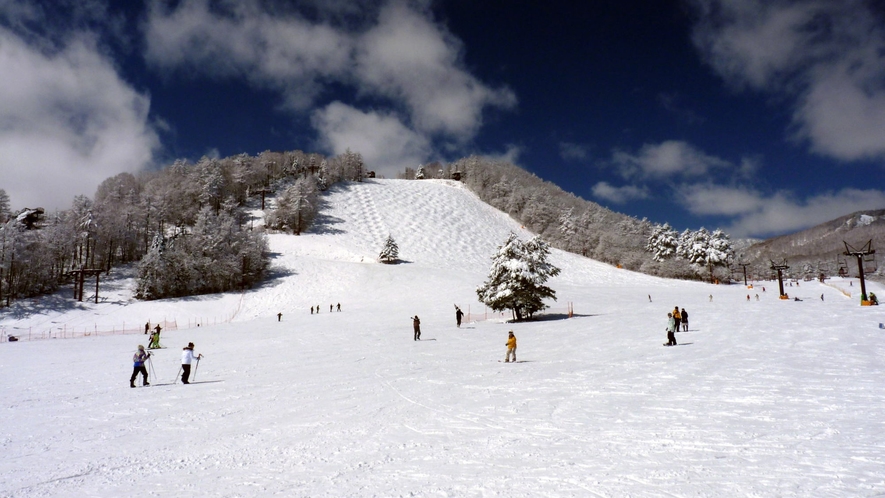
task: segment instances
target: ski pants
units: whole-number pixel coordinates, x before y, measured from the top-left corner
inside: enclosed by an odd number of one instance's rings
[[[668,345],[677,345],[677,343],[675,337],[675,331],[671,330],[668,330]]]
[[[505,362],[507,362],[511,361],[516,362],[516,347],[512,347],[514,348],[508,348],[505,358]],[[511,354],[512,356],[512,361],[511,358]]]
[[[143,383],[148,383],[148,373],[146,367],[143,365],[139,366],[135,366],[132,374],[130,379],[130,383],[134,383],[136,379],[138,374],[141,373],[142,375]]]
[[[421,333],[420,331],[420,327],[415,327],[414,330],[414,340],[420,340]]]
[[[189,383],[189,379],[191,368],[191,364],[182,364],[182,376],[181,378],[182,382],[186,384]]]

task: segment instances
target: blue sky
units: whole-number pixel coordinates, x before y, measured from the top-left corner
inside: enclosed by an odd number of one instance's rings
[[[857,210],[885,208],[885,12],[880,2],[853,0],[630,0],[586,2],[376,1],[308,0],[298,2],[181,0],[176,2],[67,0],[45,1],[0,0],[0,185],[10,196],[14,208],[41,205],[49,209],[68,207],[75,194],[93,195],[97,183],[119,172],[156,168],[173,160],[294,149],[335,154],[349,148],[362,154],[369,167],[390,178],[409,166],[479,154],[509,160],[575,194],[624,213],[684,228],[723,228],[734,236],[764,237],[798,230]]]

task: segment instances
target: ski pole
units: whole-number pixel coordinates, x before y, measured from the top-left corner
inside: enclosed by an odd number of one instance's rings
[[[151,375],[155,380],[156,378],[156,376],[154,368],[152,364],[151,358],[149,355],[147,360],[149,368],[151,373]]]
[[[178,373],[175,378],[172,382],[175,383],[177,383],[182,371],[182,367],[180,366]]]
[[[200,359],[200,357],[198,357],[197,360],[196,367],[195,365],[193,379],[195,382],[196,378],[197,370],[199,365]]]

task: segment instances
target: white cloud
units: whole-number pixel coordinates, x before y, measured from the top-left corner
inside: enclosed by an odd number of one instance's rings
[[[559,147],[560,155],[564,160],[571,161],[585,161],[590,158],[590,149],[588,146],[576,143],[568,142],[560,142]]]
[[[843,189],[836,192],[821,194],[802,199],[787,191],[777,192],[768,196],[752,188],[709,185],[691,185],[681,190],[679,195],[690,212],[696,215],[717,215],[733,217],[735,221],[725,230],[737,237],[751,236],[762,237],[801,230],[856,211],[880,209],[885,205],[885,192],[877,190]]]
[[[491,89],[464,70],[461,61],[461,42],[442,27],[432,22],[425,15],[410,8],[405,2],[393,1],[382,10],[377,24],[358,40],[356,78],[361,89],[365,92],[382,95],[403,103],[409,110],[413,126],[425,133],[441,133],[459,140],[466,140],[474,136],[482,123],[482,111],[487,106],[509,108],[516,104],[516,96],[507,89]]]
[[[695,44],[709,64],[728,82],[737,87],[745,86],[784,97],[792,104],[796,138],[808,141],[815,152],[842,160],[855,160],[885,157],[885,44],[885,35],[879,15],[864,0],[819,0],[800,2],[781,0],[693,0],[700,16],[693,35]]]
[[[74,195],[83,194],[92,196],[98,184],[108,177],[124,171],[135,171],[149,165],[159,142],[156,132],[148,122],[149,99],[121,80],[112,63],[103,56],[88,36],[71,38],[60,50],[35,49],[13,33],[0,27],[0,72],[3,76],[3,88],[0,95],[0,185],[10,196],[14,208],[39,205],[48,209],[69,207]]]
[[[614,151],[612,160],[624,178],[660,178],[676,176],[699,176],[707,174],[711,169],[732,167],[731,163],[716,157],[708,155],[684,142],[671,140],[656,144],[646,144],[642,146],[638,153],[634,154],[622,151]]]
[[[205,74],[220,77],[244,78],[253,85],[277,90],[290,108],[306,112],[319,103],[326,85],[334,83],[356,89],[362,97],[401,115],[400,121],[431,139],[464,143],[475,136],[482,123],[483,111],[488,107],[511,108],[517,100],[509,89],[492,89],[464,70],[461,42],[440,25],[434,22],[420,3],[391,0],[366,19],[344,23],[335,15],[322,22],[310,21],[294,13],[268,12],[256,1],[223,1],[210,7],[208,0],[184,0],[173,10],[153,2],[144,28],[147,45],[146,58],[153,65],[184,74]],[[330,11],[343,12],[340,5]]]
[[[336,153],[342,153],[347,149],[360,152],[368,168],[383,176],[392,177],[401,172],[407,167],[415,168],[427,160],[431,152],[431,147],[427,138],[405,126],[396,115],[377,112],[365,112],[339,102],[333,102],[324,108],[313,113],[311,121],[320,134],[320,145]]]
[[[277,16],[264,12],[253,2],[222,2],[224,9],[211,10],[207,0],[185,0],[171,11],[159,2],[151,3],[147,20],[144,27],[146,44],[145,56],[148,62],[162,69],[177,70],[185,74],[243,78],[259,87],[275,89],[281,93],[285,105],[297,109],[307,109],[321,91],[323,81],[343,79],[352,63],[353,37],[325,24],[315,24],[295,16]]]
[[[608,201],[617,204],[623,204],[629,201],[649,198],[649,193],[645,187],[627,186],[615,187],[603,181],[596,184],[592,188],[592,193],[594,197]]]

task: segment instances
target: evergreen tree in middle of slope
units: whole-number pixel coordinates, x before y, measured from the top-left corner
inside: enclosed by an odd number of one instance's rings
[[[548,307],[542,300],[546,298],[556,299],[554,290],[544,285],[549,278],[560,274],[560,269],[551,264],[547,260],[550,253],[549,246],[537,236],[524,244],[512,231],[506,242],[500,247],[494,257],[487,281],[476,290],[479,300],[495,311],[512,310],[516,321],[532,318],[533,314]]]
[[[398,259],[398,247],[392,236],[393,235],[388,235],[383,247],[378,257],[379,261],[386,263],[395,263]]]

